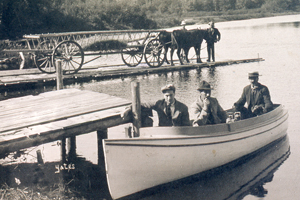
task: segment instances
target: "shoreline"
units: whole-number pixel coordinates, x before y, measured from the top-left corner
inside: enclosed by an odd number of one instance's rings
[[[180,22],[184,19],[186,21],[187,25],[199,25],[206,24],[210,21],[214,21],[216,23],[239,21],[258,19],[270,18],[275,17],[279,17],[295,15],[300,15],[300,12],[289,12],[271,13],[259,11],[255,12],[249,12],[246,10],[242,11],[236,10],[237,11],[232,11],[233,14],[230,14],[230,11],[229,11],[222,13],[217,13],[213,14],[210,12],[192,12],[181,16],[181,20],[178,19],[178,16],[173,16],[157,15],[156,17],[152,17],[150,16],[151,19],[157,22],[159,27],[161,28],[165,28],[167,29],[172,27],[172,25],[175,26],[179,26]],[[160,22],[160,18],[164,19],[166,21],[170,21],[177,22],[177,24],[171,24],[171,26],[164,26],[164,24],[168,24],[168,22]],[[238,13],[234,14],[236,12],[246,12],[244,13]]]

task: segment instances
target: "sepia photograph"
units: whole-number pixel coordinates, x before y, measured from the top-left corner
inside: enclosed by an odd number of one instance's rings
[[[300,125],[297,121],[300,117],[300,109],[297,104],[300,98],[300,0],[0,0],[0,200],[174,200],[296,200],[300,198],[300,135]]]

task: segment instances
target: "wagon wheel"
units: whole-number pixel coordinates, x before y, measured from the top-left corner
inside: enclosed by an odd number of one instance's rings
[[[154,38],[147,43],[144,49],[144,55],[146,63],[151,67],[160,67],[163,63],[165,59],[165,53],[166,51],[164,47],[164,44],[156,38]]]
[[[84,60],[84,53],[80,45],[77,43],[73,41],[64,41],[60,43],[59,43],[55,49],[52,55],[52,63],[55,68],[56,68],[56,61],[60,60],[61,62],[62,60],[62,69],[65,75],[66,74],[74,74],[78,72],[81,68],[83,64]]]
[[[130,67],[135,67],[141,63],[143,55],[142,48],[142,47],[135,46],[137,47],[130,47],[130,46],[123,49],[122,49],[121,53],[122,59],[125,64]]]
[[[55,48],[45,41],[38,46],[38,52],[35,52],[33,55],[34,63],[39,70],[43,72],[51,74],[56,72],[55,68],[52,64],[52,56],[51,51]]]
[[[197,58],[196,53],[194,49],[195,48],[190,48],[189,52],[188,50],[188,54],[187,56],[182,48],[180,51],[180,55],[179,59],[181,64],[183,65],[185,64],[189,64],[193,63],[196,64],[197,62]]]

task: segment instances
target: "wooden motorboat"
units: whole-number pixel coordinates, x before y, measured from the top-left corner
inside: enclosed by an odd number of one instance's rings
[[[277,140],[255,152],[220,167],[185,178],[152,188],[126,197],[121,199],[155,200],[164,199],[172,200],[193,199],[227,200],[232,200],[243,199],[247,196],[254,195],[258,199],[263,197],[268,198],[269,197],[268,190],[269,187],[264,185],[273,181],[273,178],[278,179],[276,172],[290,155],[290,149],[288,136],[286,136],[281,139]]]
[[[281,105],[275,105],[275,109],[265,114],[255,117],[226,124],[209,125],[197,127],[153,127],[140,129],[140,137],[119,139],[107,139],[103,140],[107,180],[112,199],[116,199],[166,183],[187,177],[224,165],[256,151],[273,142],[287,135],[288,123],[288,111]]]

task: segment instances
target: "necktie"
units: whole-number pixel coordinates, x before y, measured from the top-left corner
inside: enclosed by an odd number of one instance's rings
[[[167,105],[166,108],[166,114],[169,119],[173,119],[172,118],[171,112],[170,105]]]
[[[256,88],[252,88],[251,93],[251,99],[250,97],[251,101],[250,99],[252,105],[255,105],[255,98]]]

